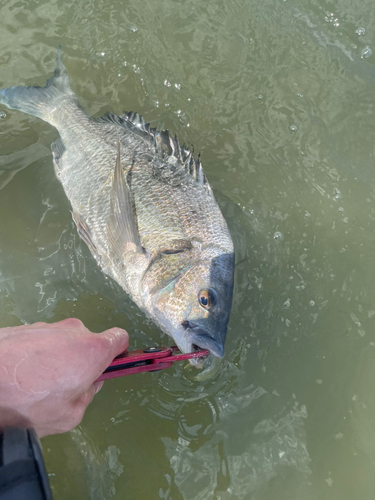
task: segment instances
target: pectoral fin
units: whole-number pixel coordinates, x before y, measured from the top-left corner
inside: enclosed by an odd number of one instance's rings
[[[110,197],[110,215],[107,224],[107,234],[109,242],[118,257],[123,260],[124,249],[143,252],[133,210],[130,190],[126,182],[124,174],[121,166],[120,155],[120,142],[118,142],[118,151],[112,187]]]

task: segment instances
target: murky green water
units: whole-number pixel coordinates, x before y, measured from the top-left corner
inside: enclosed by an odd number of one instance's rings
[[[88,410],[81,426],[71,433],[42,440],[55,499],[174,499],[345,500],[374,498],[375,482],[375,170],[374,166],[375,8],[372,0],[159,1],[3,0],[0,4],[0,86],[43,83],[53,70],[57,46],[61,44],[72,85],[89,114],[135,110],[158,126],[167,127],[201,152],[204,168],[230,226],[236,248],[236,285],[225,358],[218,373],[210,380],[196,382],[194,372],[179,365],[167,371],[108,381]],[[119,325],[130,331],[132,348],[170,343],[111,280],[106,280],[76,233],[63,190],[55,178],[49,146],[58,133],[40,120],[6,109],[0,123],[0,326],[76,316],[95,332]]]

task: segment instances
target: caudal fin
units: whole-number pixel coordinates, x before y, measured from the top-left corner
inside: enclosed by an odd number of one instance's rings
[[[54,74],[51,78],[47,80],[45,87],[31,87],[22,86],[7,88],[0,90],[0,103],[5,105],[11,109],[16,109],[32,115],[38,116],[46,121],[50,121],[49,116],[49,112],[56,107],[63,96],[70,96],[76,99],[74,92],[70,88],[68,75],[61,59],[61,46],[59,46]]]

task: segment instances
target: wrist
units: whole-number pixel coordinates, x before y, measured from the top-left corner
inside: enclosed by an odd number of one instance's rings
[[[26,417],[13,409],[8,407],[0,406],[0,432],[4,431],[7,427],[15,427],[28,428],[32,426],[31,421]]]

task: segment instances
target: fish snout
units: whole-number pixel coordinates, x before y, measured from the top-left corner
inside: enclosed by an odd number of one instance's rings
[[[188,335],[188,341],[192,347],[191,351],[196,347],[209,350],[211,354],[219,358],[223,358],[224,354],[224,343],[220,338],[216,339],[199,326],[194,324],[190,322],[185,322],[184,326],[186,330],[186,334]]]
[[[196,346],[202,349],[206,349],[210,351],[210,353],[217,357],[222,358],[224,355],[224,345],[220,344],[208,334],[203,335],[197,335],[192,337],[192,342],[193,346]]]

